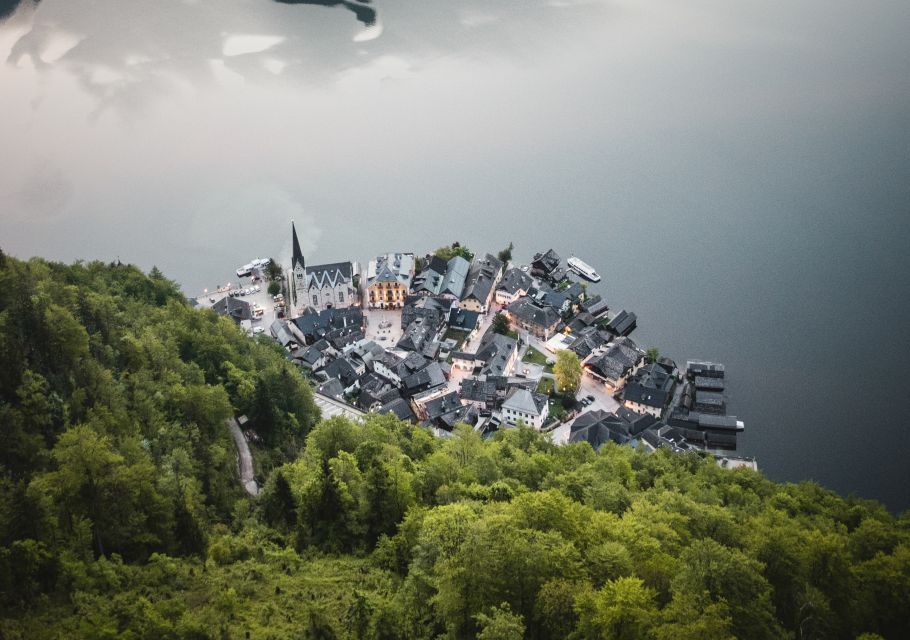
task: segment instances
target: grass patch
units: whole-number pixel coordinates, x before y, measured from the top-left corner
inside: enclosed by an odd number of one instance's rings
[[[547,357],[542,353],[533,347],[529,346],[522,360],[523,362],[535,364],[543,366],[547,366]]]
[[[557,396],[550,397],[549,406],[549,418],[562,421],[567,412],[567,411],[563,405],[561,398]]]
[[[460,351],[463,344],[467,337],[468,332],[463,331],[451,328],[448,328],[443,336],[443,340],[447,340],[449,339],[453,340],[457,343],[453,349],[455,351]]]
[[[555,385],[555,381],[551,378],[541,378],[537,388],[537,392],[540,393],[549,395],[553,392]]]

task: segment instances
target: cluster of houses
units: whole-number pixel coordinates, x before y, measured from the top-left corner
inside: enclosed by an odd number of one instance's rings
[[[307,266],[292,224],[292,262],[288,278],[288,317],[278,317],[270,324],[270,334],[288,351],[288,357],[312,378],[319,394],[351,405],[364,412],[394,413],[398,417],[445,433],[461,422],[486,433],[520,422],[543,430],[562,424],[550,415],[551,398],[538,390],[541,372],[529,376],[520,359],[526,345],[554,356],[561,349],[578,355],[590,394],[569,412],[568,441],[587,441],[596,448],[609,441],[651,448],[733,450],[744,423],[726,414],[723,365],[691,360],[683,371],[672,360],[647,353],[629,337],[636,327],[636,314],[622,310],[614,313],[599,295],[588,295],[587,286],[553,249],[535,255],[529,265],[511,265],[490,254],[474,256],[463,250],[448,258],[389,252],[369,261],[364,281],[356,261]],[[367,337],[367,321],[375,310],[395,310],[390,316],[400,323],[400,338],[383,345]],[[495,313],[501,313],[509,320],[510,332],[495,333],[492,321]],[[227,300],[222,313],[235,317],[237,303]]]
[[[593,411],[582,414],[571,426],[570,442],[588,441],[595,449],[610,441],[653,449],[665,446],[675,451],[701,450],[720,451],[736,450],[736,435],[744,429],[744,422],[726,414],[726,403],[724,397],[724,368],[722,364],[699,361],[689,361],[684,372],[679,370],[672,360],[662,358],[642,366],[631,375],[618,394],[622,401],[621,405],[615,412]]]

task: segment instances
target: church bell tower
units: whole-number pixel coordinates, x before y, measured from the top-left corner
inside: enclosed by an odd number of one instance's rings
[[[307,288],[306,283],[305,260],[301,250],[294,223],[292,220],[292,254],[291,269],[293,281],[294,304],[296,308],[301,309],[305,308],[307,304]]]

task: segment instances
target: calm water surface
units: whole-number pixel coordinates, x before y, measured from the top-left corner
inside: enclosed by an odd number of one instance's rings
[[[164,269],[192,294],[227,280],[235,267],[257,256],[289,257],[288,222],[295,218],[312,260],[362,259],[387,250],[426,250],[454,239],[494,252],[512,240],[521,259],[549,246],[582,256],[605,276],[600,290],[613,304],[639,313],[638,341],[678,360],[697,356],[726,362],[731,380],[730,408],[748,423],[739,447],[776,480],[814,479],[841,492],[882,499],[895,511],[910,507],[907,425],[910,283],[910,3],[884,0],[728,0],[374,1],[370,16],[361,2],[275,2],[268,0],[44,0],[35,8],[27,3],[0,24],[0,244],[10,254],[61,259],[121,259]]]

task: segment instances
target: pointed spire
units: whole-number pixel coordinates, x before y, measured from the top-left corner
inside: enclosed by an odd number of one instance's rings
[[[302,253],[293,220],[292,223],[292,261],[291,268],[296,268],[298,262],[302,268],[305,266],[305,261]]]

